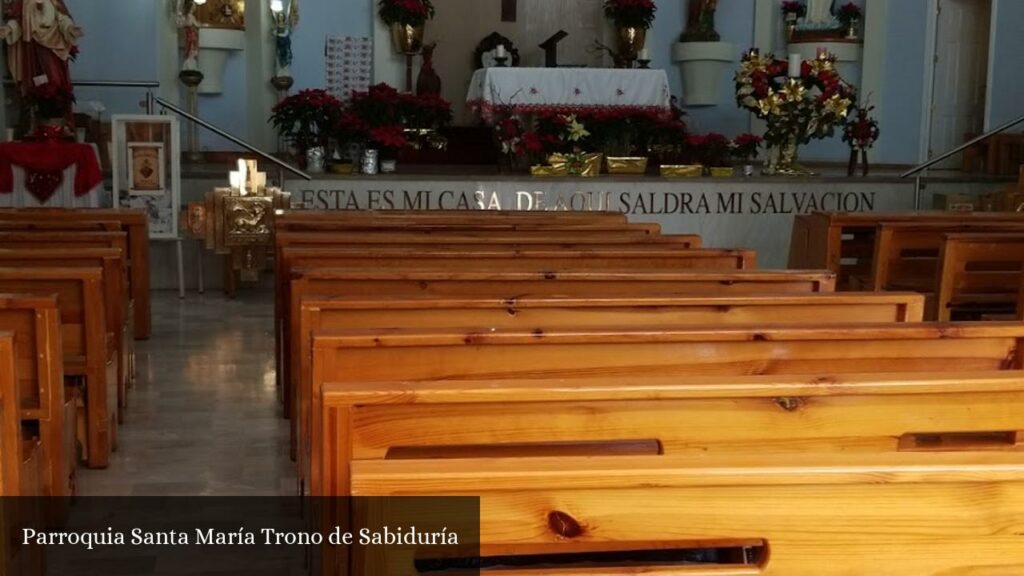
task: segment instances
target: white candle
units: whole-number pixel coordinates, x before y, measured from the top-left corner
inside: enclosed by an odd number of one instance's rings
[[[638,59],[641,60],[649,60],[649,52],[647,48],[645,47],[640,50],[638,54]]]
[[[238,162],[239,184],[239,191],[242,196],[246,195],[247,171],[246,164],[244,159],[239,159]]]
[[[230,171],[229,174],[229,181],[231,189],[240,189],[239,174],[237,171]]]
[[[497,46],[496,51],[496,57],[499,58],[503,58],[507,57],[505,45],[501,44]]]
[[[788,76],[792,78],[799,78],[801,74],[802,59],[800,54],[796,53],[789,54],[789,61]]]

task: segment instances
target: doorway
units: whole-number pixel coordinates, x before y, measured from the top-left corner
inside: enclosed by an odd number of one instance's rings
[[[983,131],[987,90],[992,0],[932,0],[934,11],[934,34],[929,44],[931,52],[930,85],[926,83],[926,89],[930,94],[930,103],[925,113],[923,160],[943,153],[963,143],[966,135]],[[954,169],[960,166],[960,158],[955,156],[936,165],[936,169]]]

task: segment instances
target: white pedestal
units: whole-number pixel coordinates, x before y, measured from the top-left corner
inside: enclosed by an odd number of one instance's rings
[[[680,64],[683,77],[683,104],[687,106],[709,106],[718,105],[722,74],[731,69],[738,60],[736,48],[733,44],[725,42],[680,42],[673,45],[672,56],[674,61]]]
[[[788,53],[799,53],[804,60],[816,58],[818,48],[825,49],[836,57],[836,68],[842,78],[855,87],[859,88],[861,83],[863,44],[856,42],[818,41],[820,42],[811,42],[789,43],[788,48]]]
[[[204,74],[204,78],[198,89],[199,94],[219,94],[223,92],[223,80],[226,63],[231,52],[244,50],[245,44],[245,32],[240,30],[208,28],[201,28],[199,38],[199,50],[198,64],[199,70]]]

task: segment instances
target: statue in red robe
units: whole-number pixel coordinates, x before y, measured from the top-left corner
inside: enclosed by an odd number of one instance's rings
[[[0,28],[0,39],[6,41],[9,70],[22,95],[45,95],[49,98],[62,100],[66,115],[70,113],[73,90],[69,73],[69,61],[77,52],[77,43],[83,33],[81,27],[75,24],[63,0],[14,0],[5,13],[6,21]]]

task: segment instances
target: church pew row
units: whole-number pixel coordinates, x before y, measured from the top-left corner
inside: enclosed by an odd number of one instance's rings
[[[60,316],[56,296],[15,295],[0,294],[0,331],[13,335],[13,349],[17,380],[10,391],[16,393],[21,424],[31,428],[38,436],[41,447],[40,463],[42,479],[42,495],[58,497],[71,496],[73,488],[76,457],[73,433],[75,428],[74,407],[66,400],[62,361]]]
[[[635,382],[639,390],[619,389],[624,396],[635,393],[653,403],[659,400],[658,392],[645,389],[643,381],[666,377],[680,378],[683,392],[697,398],[732,397],[716,409],[736,411],[736,418],[723,418],[723,441],[744,433],[735,421],[751,420],[749,433],[769,441],[805,441],[819,432],[825,436],[814,448],[843,449],[844,443],[867,449],[895,449],[900,444],[892,436],[878,440],[888,425],[871,419],[859,433],[835,431],[825,414],[846,406],[855,411],[846,416],[854,421],[869,415],[906,423],[906,404],[885,408],[885,401],[859,399],[843,383],[848,374],[891,373],[889,388],[877,391],[899,394],[901,377],[911,381],[920,374],[1008,371],[1024,377],[1021,349],[1024,327],[1016,323],[963,323],[958,325],[906,323],[902,324],[838,324],[823,326],[664,328],[585,328],[537,331],[518,329],[471,330],[461,329],[408,329],[324,332],[313,334],[312,387],[324,391],[322,438],[314,426],[311,444],[322,446],[321,480],[312,477],[313,495],[345,495],[347,468],[340,462],[351,458],[349,447],[335,445],[342,438],[354,438],[350,408],[329,406],[328,399],[358,388],[374,389],[385,396],[390,389],[430,388],[434,380],[473,381],[544,388],[542,381],[560,379],[562,388],[552,396],[563,401],[582,401],[590,394],[600,397],[600,389],[616,381]],[[984,432],[993,435],[974,438],[968,434],[967,442],[994,443],[990,448],[1013,448],[1024,425],[1024,411],[1005,395],[995,402],[983,393],[987,387],[968,388],[954,405],[923,401],[920,412],[979,401],[967,414],[984,427],[986,417],[1001,419],[994,428],[974,428],[963,416],[950,424],[918,422],[924,429],[903,430],[900,435]],[[576,413],[588,423],[551,417],[552,427],[565,423],[569,435],[578,434],[577,441],[608,439],[586,437],[604,413],[586,409]],[[751,385],[686,386],[686,379],[728,376],[762,376],[761,395]],[[555,413],[555,407],[541,403],[508,410],[524,419],[517,425],[528,431],[531,410],[541,419]],[[763,416],[765,409],[791,415],[790,424],[771,436]],[[677,418],[682,405],[665,404],[669,420],[649,416],[649,422],[704,422],[703,417]],[[457,429],[473,430],[474,425],[449,420],[442,434],[458,435]],[[644,435],[618,438],[624,440],[660,440],[659,436]],[[822,397],[804,398],[807,389],[816,386]],[[905,442],[913,446],[928,439],[908,436]],[[736,401],[747,392],[762,400]],[[465,394],[466,402],[487,394]],[[653,411],[663,408],[656,403],[645,405]],[[697,435],[689,425],[681,434]],[[425,438],[439,431],[422,430]],[[378,426],[377,433],[391,433]],[[963,392],[952,385],[950,392]]]
[[[977,212],[971,213],[934,211],[898,213],[872,212],[859,213],[841,212],[820,212],[795,216],[791,237],[788,266],[792,268],[807,269],[823,268],[837,273],[837,288],[850,289],[849,279],[853,276],[868,277],[873,265],[875,230],[879,223],[925,222],[940,223],[1024,223],[1024,215],[1013,213]]]
[[[293,270],[286,297],[288,301],[280,320],[278,352],[278,367],[282,385],[288,387],[287,375],[292,374],[291,334],[296,333],[302,298],[311,295],[389,296],[394,295],[488,295],[510,297],[553,295],[606,298],[633,296],[717,294],[730,295],[812,293],[833,291],[835,277],[828,272],[735,270],[722,272],[714,271],[591,270],[571,269],[551,271],[448,271],[355,269],[351,270],[313,268]],[[285,389],[285,415],[291,415],[290,393]]]
[[[728,456],[637,456],[437,459],[420,461],[376,460],[353,465],[353,493],[361,496],[392,495],[480,496],[480,555],[506,565],[516,559],[512,569],[482,570],[481,574],[585,576],[635,574],[677,576],[726,574],[734,576],[904,576],[1012,576],[1024,572],[1024,549],[1020,528],[1024,523],[1024,461],[1019,453],[956,452],[952,453],[818,454]],[[686,565],[656,560],[670,553],[723,548],[738,552],[706,564]],[[592,553],[608,549],[634,557],[653,552],[655,560],[624,565],[595,563]],[[544,554],[581,555],[588,563],[560,566],[556,571],[543,563]],[[356,569],[337,574],[382,573],[373,556],[361,563],[357,548]],[[388,523],[403,517],[400,512],[382,517]]]
[[[142,210],[101,209],[78,209],[21,208],[17,209],[0,209],[0,222],[9,223],[28,223],[36,227],[58,227],[63,224],[69,226],[68,230],[74,230],[81,224],[115,222],[121,224],[121,231],[127,235],[127,246],[126,257],[129,263],[130,285],[133,304],[133,324],[135,337],[139,339],[149,339],[151,331],[149,286],[150,282],[148,217]]]
[[[60,316],[60,328],[64,376],[82,381],[81,391],[84,398],[84,414],[78,418],[85,423],[79,440],[83,444],[86,463],[92,468],[106,468],[116,432],[117,412],[117,351],[113,345],[113,334],[107,331],[102,269],[90,268],[0,268],[0,293],[22,294],[42,296],[56,295]]]
[[[463,231],[486,231],[494,233],[506,233],[536,231],[624,232],[629,232],[654,236],[661,234],[661,226],[656,223],[639,223],[596,221],[554,221],[539,219],[514,221],[488,222],[469,217],[444,223],[434,222],[418,222],[414,220],[406,220],[394,222],[376,220],[322,221],[291,221],[275,222],[275,229],[296,232],[377,232],[391,230],[397,230],[438,233],[444,231],[456,232]]]
[[[994,314],[1021,317],[1024,305],[1021,300],[1023,283],[1022,276],[1024,269],[1024,229],[1020,234],[1004,233],[957,233],[944,235],[939,255],[939,266],[933,309],[928,312],[939,321],[948,321],[958,312]]]
[[[1024,221],[1017,223],[996,222],[979,224],[973,223],[936,223],[904,222],[898,223],[882,222],[877,225],[874,237],[874,257],[870,276],[867,283],[871,290],[884,290],[913,289],[920,292],[934,294],[936,278],[939,265],[939,254],[945,235],[951,233],[1024,234]]]
[[[113,334],[115,346],[118,352],[117,362],[118,420],[124,422],[124,411],[127,406],[127,391],[134,378],[134,349],[132,304],[127,283],[127,271],[122,251],[116,248],[69,248],[0,248],[0,267],[9,268],[31,267],[64,268],[97,268],[103,270],[103,288],[105,304],[107,330]]]
[[[389,329],[399,327],[434,328],[479,327],[532,329],[540,333],[553,329],[611,326],[654,329],[693,326],[837,323],[856,319],[862,322],[919,322],[922,318],[923,299],[916,294],[874,293],[856,294],[835,294],[732,296],[679,296],[599,298],[575,298],[558,296],[513,298],[477,296],[454,297],[436,296],[353,297],[345,296],[320,297],[312,296],[303,299],[297,331],[290,356],[304,361],[293,363],[290,388],[295,396],[292,427],[301,482],[309,478],[309,470],[319,470],[321,454],[312,452],[319,447],[311,439],[313,429],[321,431],[321,391],[311,381],[312,334],[341,330]]]

